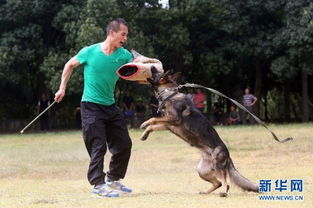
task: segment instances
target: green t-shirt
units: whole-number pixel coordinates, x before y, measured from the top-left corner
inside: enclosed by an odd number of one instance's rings
[[[131,61],[132,57],[131,53],[122,47],[118,49],[108,56],[102,52],[100,43],[98,43],[81,49],[76,56],[77,60],[82,64],[84,64],[84,89],[82,99],[82,101],[86,101],[104,105],[111,105],[115,103],[114,95],[115,87],[116,83],[119,78],[116,71],[119,67]]]

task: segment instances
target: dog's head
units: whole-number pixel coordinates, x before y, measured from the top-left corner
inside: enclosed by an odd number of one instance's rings
[[[151,74],[152,74],[151,78],[148,78],[147,81],[154,87],[162,86],[166,85],[170,85],[167,87],[177,86],[177,80],[181,75],[181,73],[180,72],[170,75],[170,71],[168,71],[164,73],[160,72],[153,66],[151,68]]]

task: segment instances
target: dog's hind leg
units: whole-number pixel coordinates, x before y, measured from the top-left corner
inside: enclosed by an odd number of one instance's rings
[[[221,187],[222,183],[215,177],[215,172],[213,168],[212,159],[210,154],[205,152],[202,152],[202,154],[201,158],[197,167],[197,170],[199,175],[202,179],[211,183],[213,185],[207,191],[201,192],[199,193],[202,194],[208,194],[212,192],[218,188]]]
[[[215,170],[216,176],[218,179],[222,184],[222,192],[220,192],[220,196],[222,197],[226,197],[229,189],[229,185],[227,183],[227,164],[229,156],[229,154],[227,150],[220,146],[217,146],[212,153],[212,159],[213,167]]]
[[[149,125],[145,130],[142,135],[140,139],[143,141],[147,139],[149,135],[152,131],[165,130],[167,130],[167,127],[165,125],[161,124],[157,124],[153,125]]]
[[[217,170],[216,173],[216,175],[219,181],[221,181],[222,191],[219,193],[220,197],[227,197],[227,193],[229,189],[229,185],[227,183],[227,174],[226,170]]]

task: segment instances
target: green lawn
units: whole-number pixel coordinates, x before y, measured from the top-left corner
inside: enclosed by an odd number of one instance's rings
[[[236,167],[242,175],[257,183],[262,179],[270,179],[273,184],[276,179],[282,180],[303,179],[303,192],[280,191],[273,191],[265,195],[303,196],[305,200],[279,201],[260,201],[259,196],[265,194],[245,193],[232,184],[227,198],[219,198],[218,190],[210,195],[199,195],[198,192],[208,189],[209,184],[201,179],[195,170],[199,157],[199,151],[193,148],[169,132],[155,132],[151,134],[147,141],[139,141],[141,130],[131,130],[130,132],[133,142],[133,151],[127,175],[123,182],[134,189],[134,193],[118,198],[111,199],[105,198],[101,199],[91,197],[90,193],[91,189],[86,177],[89,158],[82,139],[81,132],[76,131],[29,134],[14,134],[0,135],[0,208],[13,208],[17,207],[26,208],[34,207],[43,208],[99,207],[122,208],[196,208],[213,207],[224,208],[261,207],[259,208],[313,207],[313,158],[312,154],[313,146],[313,124],[280,125],[271,125],[270,128],[281,138],[292,136],[294,141],[283,144],[277,143],[264,128],[257,126],[216,127],[218,132],[228,147]],[[106,157],[106,170],[108,166],[109,153]]]

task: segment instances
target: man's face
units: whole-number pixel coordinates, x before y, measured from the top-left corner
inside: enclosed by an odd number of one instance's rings
[[[114,46],[118,48],[122,46],[127,40],[128,32],[128,27],[122,24],[120,24],[120,30],[116,32],[112,31],[111,30],[111,35],[112,39],[111,40]]]

